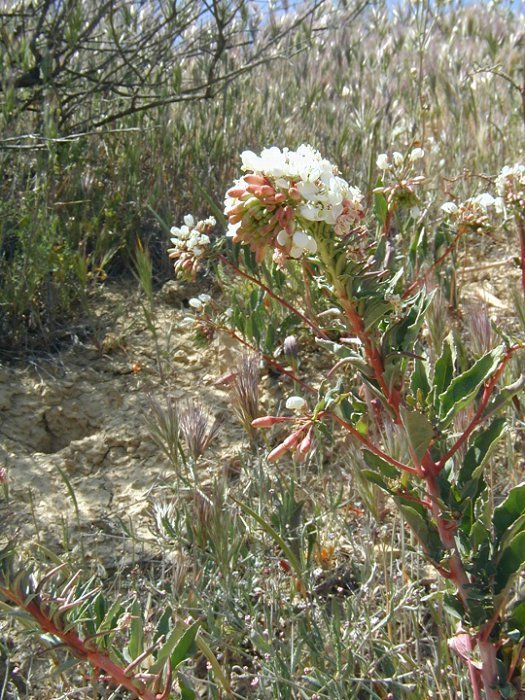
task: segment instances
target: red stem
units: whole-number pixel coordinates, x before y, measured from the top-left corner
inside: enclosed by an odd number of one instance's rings
[[[378,383],[384,396],[394,413],[396,423],[400,424],[401,420],[399,409],[399,398],[394,391],[391,392],[386,384],[384,377],[384,368],[383,361],[377,349],[372,342],[369,335],[364,326],[362,318],[355,309],[353,303],[345,296],[341,292],[338,295],[352,330],[362,342],[364,346],[366,357],[374,373],[374,377]]]
[[[514,345],[507,350],[505,355],[492,378],[485,388],[479,407],[469,425],[457,441],[450,449],[440,460],[436,466],[439,472],[445,464],[457,451],[466,441],[471,434],[482,421],[480,420],[496,384],[512,355],[516,350],[523,349],[523,345]]]
[[[424,275],[417,277],[405,291],[401,297],[405,300],[417,287],[421,287],[424,283],[426,278],[430,272],[434,271],[452,251],[456,246],[463,232],[458,232],[450,245],[446,249],[442,255],[425,271]]]
[[[519,237],[520,241],[520,256],[521,278],[521,282],[523,294],[525,295],[525,221],[521,217],[517,217],[517,221]]]
[[[415,468],[400,462],[386,454],[355,429],[351,424],[342,419],[334,413],[330,412],[329,414],[332,418],[349,432],[371,452],[390,464],[403,471],[415,475],[419,475],[419,471]],[[319,414],[320,417],[323,414]]]
[[[239,336],[230,328],[221,326],[216,327],[229,335],[242,345],[256,353],[260,354],[267,363],[274,367],[281,373],[287,376],[308,391],[315,394],[318,392],[312,386],[302,380],[294,373],[286,369],[279,363],[270,356],[260,352],[260,350]]]
[[[234,270],[238,274],[254,283],[262,289],[271,297],[277,301],[283,306],[303,320],[308,326],[314,330],[316,334],[324,338],[328,338],[327,334],[306,316],[286,301],[273,292],[271,289],[259,280],[241,270],[231,262],[223,255],[219,255],[219,259]]]
[[[124,687],[137,697],[143,700],[158,700],[158,696],[146,688],[138,681],[126,675],[124,670],[103,653],[89,648],[88,643],[71,630],[65,631],[56,626],[52,619],[48,617],[38,604],[36,597],[26,602],[23,597],[4,587],[0,587],[0,594],[31,615],[42,629],[58,638],[78,657],[87,661],[96,669],[101,669],[107,673],[115,685]]]

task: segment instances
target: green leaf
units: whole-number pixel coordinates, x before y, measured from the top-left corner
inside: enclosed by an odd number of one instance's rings
[[[476,438],[466,454],[461,468],[458,475],[458,486],[460,489],[468,485],[471,479],[478,477],[480,470],[482,470],[499,440],[505,432],[506,422],[505,418],[498,418],[491,423],[489,427],[477,434]]]
[[[181,700],[194,700],[198,697],[195,692],[191,686],[188,679],[180,673],[177,675],[181,696]]]
[[[411,305],[410,309],[404,318],[392,324],[385,332],[382,340],[383,352],[387,355],[393,351],[408,351],[412,352],[414,342],[418,335],[425,318],[425,313],[431,301],[433,295],[423,291],[411,300]]]
[[[516,604],[514,605],[508,617],[508,622],[509,630],[517,629],[522,635],[525,635],[525,600],[521,600]]]
[[[195,654],[197,648],[195,642],[197,634],[201,624],[200,621],[197,621],[184,631],[184,632],[178,641],[171,655],[171,668],[176,669],[181,663]]]
[[[179,625],[173,628],[167,636],[165,641],[157,653],[155,663],[150,667],[149,672],[154,674],[162,671],[168,659],[170,659],[171,668],[174,670],[180,663],[194,654],[196,650],[195,643],[195,638],[201,623],[196,621],[190,627],[186,627]]]
[[[434,430],[431,422],[425,415],[416,411],[408,411],[402,407],[401,412],[402,420],[407,433],[408,438],[413,451],[418,460],[421,460],[428,448],[431,441],[434,436]]]
[[[433,385],[436,397],[443,393],[448,387],[453,378],[457,352],[453,335],[451,332],[445,340],[443,344],[442,354],[436,362],[434,374]]]
[[[205,641],[201,635],[196,638],[196,643],[199,649],[208,661],[214,673],[217,682],[221,684],[228,696],[232,696],[232,690],[228,678],[223,671],[218,660],[213,652]]]
[[[366,480],[376,485],[389,494],[394,495],[395,492],[389,487],[380,474],[372,470],[366,469],[360,469],[359,472],[360,476]]]
[[[367,331],[374,327],[386,316],[392,311],[392,306],[390,302],[385,301],[382,299],[376,299],[367,304],[364,315],[364,324]]]
[[[374,194],[373,212],[380,225],[382,226],[385,224],[388,214],[388,206],[386,198],[382,192],[378,192]],[[376,183],[376,187],[382,187],[383,184],[381,179],[378,179]]]
[[[366,449],[364,449],[362,454],[367,465],[372,469],[379,470],[385,478],[395,479],[399,478],[400,474],[398,470],[393,465]]]
[[[469,369],[451,381],[446,391],[439,395],[440,411],[443,426],[447,425],[459,411],[471,403],[474,399],[479,389],[485,380],[495,371],[499,364],[504,352],[504,346],[501,345],[488,353],[481,358]]]
[[[409,505],[401,501],[401,498],[396,498],[403,517],[412,529],[427,552],[430,557],[435,561],[440,561],[442,556],[442,548],[437,530],[429,521],[425,513],[423,515],[423,509],[419,510],[416,505]]]
[[[500,390],[496,396],[492,398],[484,413],[484,418],[496,412],[499,412],[503,406],[510,402],[513,398],[523,390],[525,386],[525,373],[518,380],[500,389]]]
[[[443,604],[446,611],[452,616],[458,619],[462,620],[465,614],[465,610],[462,604],[455,595],[450,594],[446,593],[443,597]]]
[[[134,600],[131,610],[130,639],[127,649],[132,660],[133,660],[140,656],[144,650],[144,626],[141,608],[137,600]]]
[[[519,572],[525,562],[525,531],[521,531],[511,539],[511,540],[503,549],[499,558],[496,563],[496,581],[495,594],[501,592],[507,585],[511,577]]]
[[[414,531],[421,543],[426,544],[429,538],[429,527],[428,523],[421,513],[415,508],[411,506],[403,504],[400,504],[399,506],[403,516],[406,521]]]
[[[316,344],[324,348],[333,354],[339,359],[353,358],[358,359],[362,361],[361,356],[347,346],[328,340],[321,338],[315,338]]]
[[[499,541],[507,529],[521,516],[525,513],[525,481],[511,489],[506,499],[500,505],[495,508],[493,516],[493,521],[496,537]]]
[[[411,379],[411,390],[414,397],[418,399],[420,394],[424,401],[425,401],[430,392],[430,386],[427,373],[426,363],[420,359],[416,359],[413,373]]]

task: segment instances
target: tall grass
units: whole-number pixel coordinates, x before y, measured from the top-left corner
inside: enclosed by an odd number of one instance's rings
[[[454,2],[432,3],[420,0],[391,11],[384,2],[371,3],[361,12],[326,7],[321,29],[312,35],[307,26],[288,40],[282,59],[261,67],[229,85],[214,100],[173,106],[126,118],[116,128],[67,141],[48,141],[38,147],[12,148],[7,140],[0,146],[0,297],[2,348],[48,339],[49,343],[86,294],[91,282],[130,271],[136,236],[152,249],[158,277],[164,279],[169,272],[163,251],[166,241],[149,207],[167,221],[177,220],[189,209],[197,214],[207,210],[202,189],[218,200],[233,173],[240,150],[274,144],[295,146],[305,140],[327,153],[361,184],[370,186],[375,154],[389,147],[400,148],[418,140],[430,153],[428,176],[438,171],[453,177],[464,172],[492,174],[506,161],[514,161],[523,142],[525,119],[520,91],[523,81],[523,32],[514,10],[504,3],[464,7]],[[436,188],[453,189],[451,181],[435,182]]]

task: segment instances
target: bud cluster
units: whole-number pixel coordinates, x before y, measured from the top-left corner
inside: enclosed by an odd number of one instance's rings
[[[489,215],[489,211],[492,207],[498,213],[502,211],[501,198],[495,198],[488,193],[482,193],[457,204],[451,201],[445,203],[441,206],[441,210],[453,221],[457,230],[460,235],[470,232],[481,234],[491,229],[491,223]]]
[[[408,164],[411,164],[424,158],[425,152],[423,148],[416,147],[406,154],[396,151],[392,153],[392,163],[390,160],[388,154],[382,153],[377,156],[376,163],[377,168],[382,171],[393,170],[397,170]]]
[[[525,217],[525,165],[520,163],[513,166],[504,166],[496,179],[496,189],[504,204],[521,217]]]
[[[228,234],[234,241],[249,244],[258,261],[262,260],[268,248],[273,247],[275,260],[281,264],[288,258],[299,258],[305,254],[314,254],[317,250],[317,244],[312,234],[315,222],[323,222],[333,227],[336,235],[342,236],[349,232],[353,224],[363,217],[362,194],[338,175],[337,168],[310,146],[302,144],[296,151],[274,147],[263,150],[260,157],[251,151],[244,151],[241,155],[244,170],[248,172],[228,190],[225,202],[225,213],[229,222]]]
[[[172,236],[171,241],[174,247],[168,250],[169,257],[175,260],[174,267],[177,276],[185,276],[195,279],[202,262],[208,252],[211,242],[209,234],[217,223],[214,217],[196,222],[193,215],[189,214],[184,217],[184,224],[180,227],[172,227],[170,231]]]

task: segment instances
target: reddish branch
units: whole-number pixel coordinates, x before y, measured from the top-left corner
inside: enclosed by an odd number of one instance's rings
[[[80,638],[74,631],[61,629],[43,609],[38,595],[26,599],[20,594],[0,585],[0,594],[15,605],[30,614],[44,631],[60,639],[71,651],[77,657],[90,663],[94,669],[101,669],[106,673],[113,684],[124,687],[136,697],[142,700],[168,700],[171,682],[169,677],[165,690],[159,694],[151,691],[138,679],[128,676],[123,668],[116,664],[105,654],[98,650],[90,648],[89,641]]]
[[[244,272],[231,262],[223,255],[219,255],[219,259],[234,270],[238,274],[254,283],[266,292],[270,297],[274,299],[290,311],[296,315],[321,337],[327,339],[328,337],[325,332],[321,329],[310,319],[294,307],[281,297],[276,294],[266,285],[256,278]]]
[[[489,400],[495,387],[509,360],[516,351],[524,348],[522,344],[517,344],[508,348],[505,354],[491,380],[486,384],[481,401],[475,414],[470,423],[456,442],[444,456],[439,461],[436,466],[440,471],[446,463],[466,441],[472,433],[482,421],[482,415],[486,408]]]

